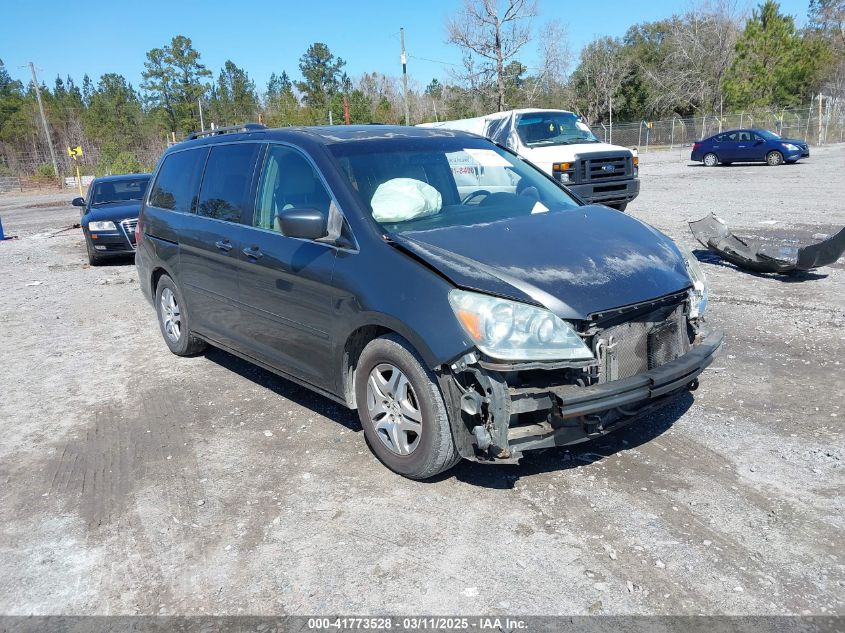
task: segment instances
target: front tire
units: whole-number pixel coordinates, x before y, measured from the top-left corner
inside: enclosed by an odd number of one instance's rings
[[[168,275],[163,275],[156,286],[155,303],[160,329],[166,344],[173,353],[179,356],[189,356],[201,352],[208,344],[191,334],[190,323],[182,294],[175,282]]]
[[[772,166],[778,166],[784,163],[784,156],[778,151],[774,150],[767,153],[766,159],[767,165]]]
[[[703,158],[703,164],[708,167],[713,167],[718,165],[719,161],[717,156],[713,153],[707,153]]]
[[[386,335],[370,342],[361,353],[355,372],[355,391],[358,413],[370,449],[381,462],[396,473],[412,479],[426,479],[445,471],[455,465],[460,459],[454,444],[446,407],[435,377],[424,365],[418,355],[405,340],[396,335]]]
[[[614,204],[607,205],[612,208],[621,212],[625,211],[627,207],[627,203],[614,203]]]
[[[85,238],[86,248],[89,265],[94,266],[99,266],[101,262],[101,258],[97,256],[93,247],[91,243],[90,238],[86,236]]]

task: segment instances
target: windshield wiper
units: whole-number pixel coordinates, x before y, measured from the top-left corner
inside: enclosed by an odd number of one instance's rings
[[[596,143],[601,142],[595,139],[581,138],[576,139],[560,140],[551,140],[537,141],[529,144],[529,146],[564,145],[587,143]]]

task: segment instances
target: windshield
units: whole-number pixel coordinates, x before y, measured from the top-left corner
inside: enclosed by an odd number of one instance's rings
[[[379,225],[389,234],[457,226],[469,226],[543,213],[552,213],[580,206],[577,202],[543,173],[509,153],[482,139],[429,137],[412,139],[384,139],[331,145],[330,149],[357,195]]]
[[[123,180],[112,180],[96,183],[91,197],[92,205],[99,205],[117,202],[121,202],[137,200],[140,201],[142,198],[149,180],[149,176]]]
[[[576,114],[565,112],[550,112],[543,112],[522,114],[517,123],[517,131],[521,140],[526,146],[531,147],[550,145],[561,145],[581,143],[596,143],[600,141],[593,135],[588,126],[581,121]]]
[[[764,138],[768,140],[779,140],[781,137],[777,134],[767,130],[758,130],[757,132]]]

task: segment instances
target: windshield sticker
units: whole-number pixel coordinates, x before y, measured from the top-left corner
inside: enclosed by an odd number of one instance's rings
[[[537,201],[532,209],[531,214],[537,214],[549,212],[549,208],[544,205],[539,201]]]
[[[496,153],[495,151],[487,149],[471,149],[465,148],[464,151],[474,159],[479,165],[486,167],[511,167],[510,163],[503,157]]]

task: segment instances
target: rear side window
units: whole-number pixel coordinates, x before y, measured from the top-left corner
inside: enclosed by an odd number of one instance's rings
[[[243,211],[247,205],[256,159],[259,149],[259,143],[241,143],[228,145],[219,145],[212,148],[207,162],[197,209],[198,214],[207,217],[230,222],[240,222]]]
[[[192,212],[196,199],[196,195],[203,167],[208,151],[206,147],[174,153],[166,157],[159,172],[150,194],[149,201],[150,206],[187,213]]]

